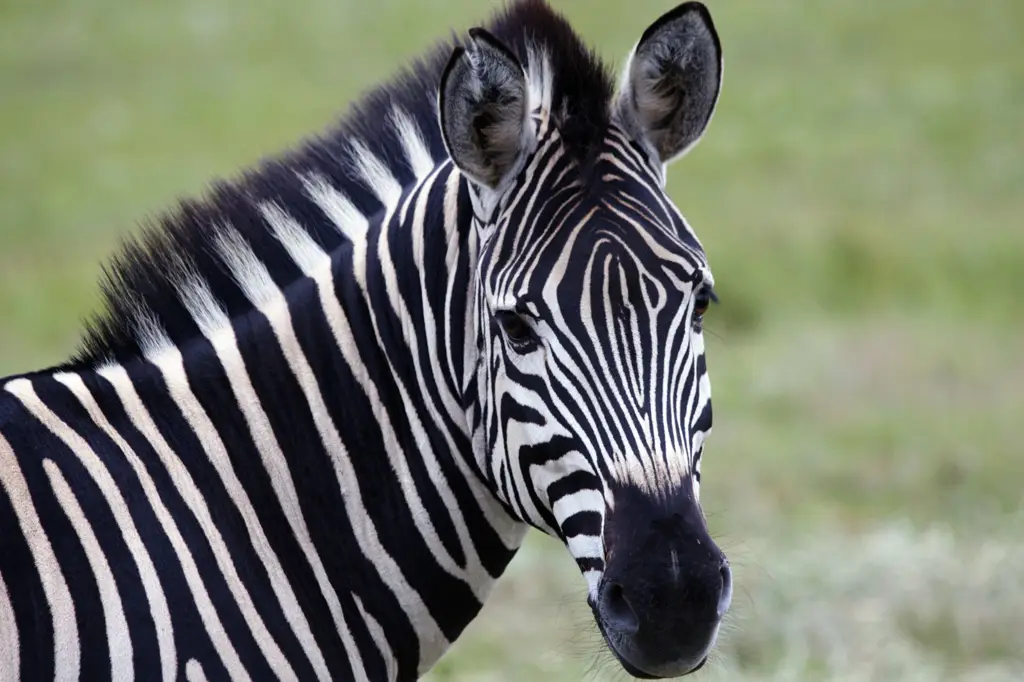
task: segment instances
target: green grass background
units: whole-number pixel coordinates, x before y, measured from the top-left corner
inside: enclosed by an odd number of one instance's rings
[[[738,595],[715,658],[699,680],[1024,681],[1024,529],[1022,524],[1024,351],[1024,4],[1018,0],[757,1],[709,0],[726,52],[725,86],[717,114],[704,141],[671,171],[670,192],[705,241],[723,301],[707,322],[717,421],[704,464],[703,499],[712,527],[736,565]],[[327,125],[353,97],[451,29],[466,29],[494,7],[486,1],[189,0],[131,3],[108,0],[1,0],[0,5],[0,375],[58,362],[75,347],[81,318],[96,307],[99,264],[141,218]],[[574,565],[560,545],[532,536],[478,620],[430,675],[433,680],[620,679],[593,632]],[[672,2],[555,1],[602,54],[618,64],[645,26]]]

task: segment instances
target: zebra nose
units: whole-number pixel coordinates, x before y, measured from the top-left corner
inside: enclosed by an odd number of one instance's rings
[[[601,586],[599,596],[599,613],[605,625],[621,635],[632,636],[639,631],[639,620],[634,609],[630,604],[621,585],[613,581],[605,580]]]

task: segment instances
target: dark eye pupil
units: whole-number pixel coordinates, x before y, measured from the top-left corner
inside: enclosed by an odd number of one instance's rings
[[[705,295],[699,295],[695,301],[694,312],[694,316],[701,316],[706,312],[710,304],[710,298]]]
[[[513,314],[502,316],[501,323],[506,334],[513,340],[522,340],[528,337],[530,329],[524,320],[520,316]]]

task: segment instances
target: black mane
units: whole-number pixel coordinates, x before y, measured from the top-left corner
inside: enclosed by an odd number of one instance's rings
[[[232,181],[215,181],[203,198],[182,200],[175,208],[146,223],[138,236],[129,239],[106,267],[100,286],[105,310],[88,323],[81,348],[63,369],[81,369],[109,361],[121,362],[141,354],[142,321],[156,323],[176,345],[200,335],[197,326],[178,299],[178,263],[203,278],[231,318],[252,308],[211,246],[229,224],[249,243],[281,288],[302,276],[255,207],[262,202],[273,202],[287,209],[325,250],[331,251],[343,242],[344,238],[306,193],[300,176],[318,174],[346,196],[364,215],[371,216],[384,208],[354,170],[353,140],[358,141],[384,162],[403,187],[415,181],[394,126],[382,124],[397,107],[416,123],[435,164],[447,158],[437,120],[436,97],[442,71],[458,40],[438,45],[391,80],[362,97],[330,132],[304,141],[294,150],[264,161]],[[543,49],[549,59],[553,81],[551,112],[571,153],[584,159],[607,127],[613,80],[599,58],[584,45],[566,21],[542,0],[518,0],[494,17],[486,28],[513,51],[524,65],[528,65],[531,47]]]

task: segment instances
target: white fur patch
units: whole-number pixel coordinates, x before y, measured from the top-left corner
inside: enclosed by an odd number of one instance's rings
[[[330,267],[330,257],[303,227],[299,223],[276,204],[269,202],[259,204],[259,211],[270,226],[275,236],[281,243],[292,259],[307,277],[313,277],[317,272]]]
[[[402,110],[397,108],[393,110],[391,118],[408,161],[418,182],[422,180],[432,172],[436,165],[424,141],[420,130],[415,122]]]
[[[605,505],[604,495],[599,491],[591,489],[584,489],[559,498],[552,505],[552,513],[560,524],[573,515],[582,511],[595,511],[603,516]]]
[[[333,223],[337,230],[341,233],[351,242],[364,238],[369,228],[369,222],[366,216],[340,191],[331,185],[325,177],[318,175],[308,175],[300,177],[307,195],[324,213]]]
[[[192,658],[187,661],[185,668],[186,678],[187,682],[207,682],[207,678],[200,663],[197,659]]]
[[[236,282],[250,301],[259,308],[278,297],[279,290],[265,265],[257,256],[246,241],[234,228],[227,227],[218,233],[215,242],[215,247],[221,258],[230,270]]]
[[[534,112],[539,111],[543,121],[547,121],[553,105],[553,73],[549,56],[542,48],[531,46],[528,50],[527,58],[528,104],[528,115]]]
[[[212,293],[206,280],[195,273],[185,273],[176,284],[179,298],[205,337],[211,338],[219,331],[230,326],[230,320],[226,312],[219,302]]]
[[[402,187],[385,163],[379,158],[362,143],[353,139],[350,143],[356,165],[356,169],[370,190],[380,201],[385,207],[393,207],[401,197]]]
[[[157,354],[170,348],[174,345],[165,331],[151,311],[141,303],[134,307],[132,324],[137,342],[144,355]]]
[[[603,559],[603,544],[600,536],[578,535],[568,538],[567,542],[567,546],[572,556],[577,559],[584,558],[592,558]]]

